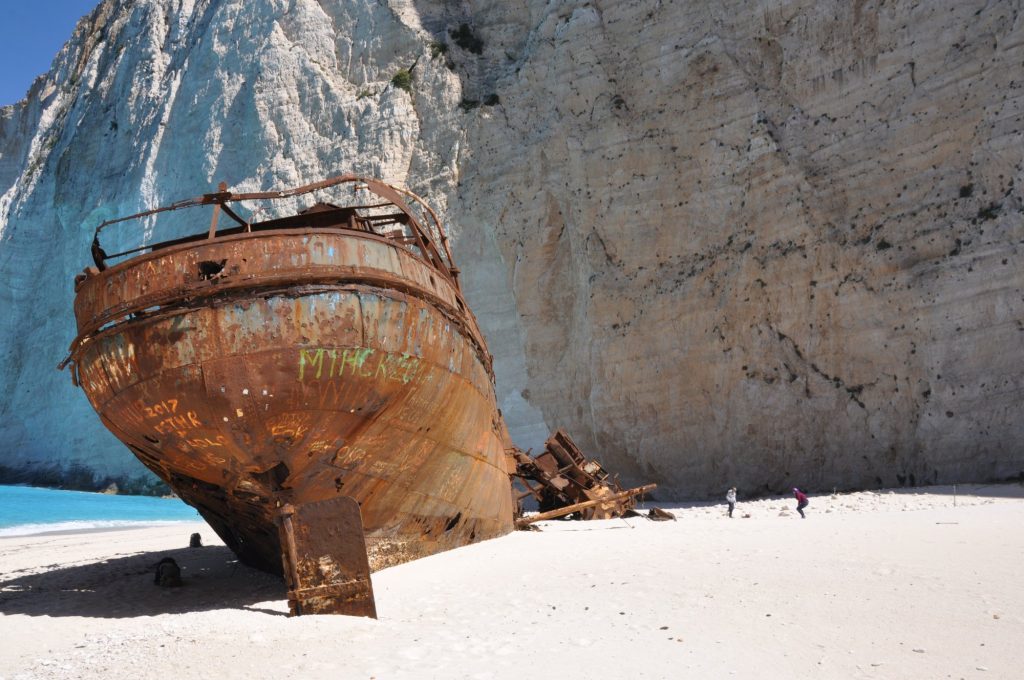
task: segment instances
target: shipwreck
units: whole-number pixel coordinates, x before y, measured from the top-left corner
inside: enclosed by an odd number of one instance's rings
[[[107,428],[203,517],[243,562],[286,577],[292,614],[331,612],[375,616],[370,571],[507,533],[516,527],[518,499],[530,495],[551,507],[576,505],[603,516],[627,509],[641,489],[624,492],[573,448],[569,459],[533,458],[513,447],[495,399],[492,356],[464,298],[443,225],[428,204],[415,194],[372,178],[344,175],[291,190],[233,194],[222,184],[217,192],[103,223],[96,230],[92,247],[93,264],[75,278],[77,335],[64,362]],[[116,223],[154,220],[161,212],[212,206],[212,219],[196,233],[109,255],[101,245],[102,230]],[[329,190],[333,202],[316,202],[292,215],[259,221],[244,217],[240,202],[285,200]],[[565,453],[567,437],[550,439]],[[511,482],[527,489],[520,497]]]

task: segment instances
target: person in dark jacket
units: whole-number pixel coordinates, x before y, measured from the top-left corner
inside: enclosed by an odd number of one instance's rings
[[[726,496],[726,500],[728,505],[728,517],[732,518],[736,502],[736,487],[731,487],[727,492]]]
[[[796,508],[801,517],[805,519],[804,509],[809,503],[807,496],[802,491],[795,487],[793,489],[794,495],[798,503]]]

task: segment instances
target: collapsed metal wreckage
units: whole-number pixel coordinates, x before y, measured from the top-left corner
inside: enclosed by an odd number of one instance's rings
[[[515,448],[511,453],[515,462],[515,471],[512,475],[514,489],[522,488],[516,497],[517,507],[516,527],[523,528],[536,522],[576,514],[581,519],[608,519],[622,516],[634,508],[638,499],[657,486],[653,484],[624,490],[597,461],[587,459],[564,430],[557,430],[545,443],[545,451],[534,457]],[[527,516],[522,513],[522,501],[531,497],[537,501],[540,513]]]
[[[372,178],[344,175],[283,192],[233,193],[222,184],[217,192],[100,224],[91,246],[94,263],[75,278],[77,335],[64,362],[103,422],[142,462],[196,509],[243,562],[286,577],[292,614],[335,613],[375,616],[370,571],[497,536],[543,518],[575,512],[584,517],[607,517],[625,513],[650,486],[623,491],[596,462],[587,460],[564,432],[556,432],[536,458],[514,449],[495,399],[492,360],[482,334],[465,301],[443,227],[435,212],[419,196]],[[214,213],[208,229],[108,255],[100,243],[100,234],[108,225],[146,220],[165,212],[210,205]],[[353,189],[346,202],[336,195],[290,215],[259,221],[243,216],[242,203],[291,199],[345,185]],[[515,511],[524,493],[538,499],[542,515],[525,518]],[[236,224],[219,229],[221,213]],[[525,491],[514,497],[510,480]]]

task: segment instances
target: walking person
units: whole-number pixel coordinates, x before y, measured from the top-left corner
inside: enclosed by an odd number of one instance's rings
[[[802,491],[795,487],[794,486],[793,492],[798,504],[796,509],[804,520],[806,517],[803,509],[809,504],[808,497]]]
[[[736,502],[736,487],[731,487],[727,492],[726,496],[726,500],[728,504],[728,516],[732,518],[734,509]]]

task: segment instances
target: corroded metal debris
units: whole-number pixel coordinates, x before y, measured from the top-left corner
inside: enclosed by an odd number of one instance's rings
[[[596,460],[587,459],[566,432],[558,429],[545,443],[545,450],[535,457],[516,449],[509,451],[515,463],[515,471],[512,475],[517,504],[517,527],[523,527],[535,522],[576,513],[583,519],[606,519],[620,516],[635,507],[638,498],[657,487],[653,484],[626,490],[622,488]],[[540,514],[528,516],[522,514],[522,501],[532,496],[538,504]]]
[[[647,517],[653,521],[675,521],[677,519],[673,513],[660,508],[652,507],[649,511]]]

